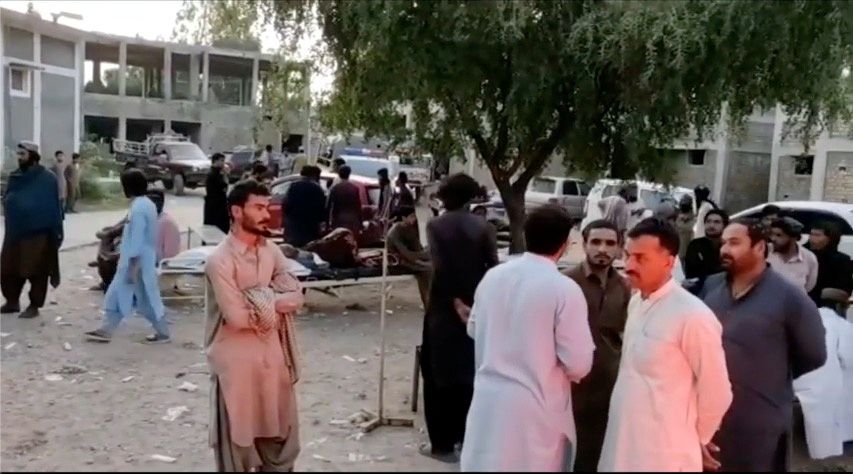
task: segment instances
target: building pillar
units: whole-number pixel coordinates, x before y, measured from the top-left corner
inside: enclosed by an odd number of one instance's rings
[[[250,106],[254,106],[257,104],[258,96],[259,67],[259,60],[256,56],[253,60],[252,71],[251,85],[250,98]]]
[[[717,129],[716,143],[717,155],[715,162],[715,171],[713,189],[711,190],[713,198],[720,206],[724,206],[725,198],[725,188],[727,180],[727,173],[729,164],[728,147],[728,141],[729,137],[726,105],[724,104],[722,108],[720,120]]]
[[[81,140],[83,133],[83,124],[82,95],[84,90],[85,54],[85,43],[82,39],[77,41],[75,48],[75,67],[76,69],[74,79],[74,105],[75,109],[74,120],[74,133],[73,138],[74,142],[73,149],[74,152],[79,152]]]
[[[118,135],[117,139],[122,140],[126,140],[127,133],[127,120],[125,116],[121,115],[118,119],[119,123],[118,124]]]
[[[6,145],[5,141],[6,131],[5,127],[7,110],[5,104],[5,95],[8,93],[4,90],[0,90],[0,158],[5,161],[6,153]],[[4,56],[4,41],[3,37],[6,36],[0,32],[0,74],[4,74],[3,78],[8,78],[6,70],[2,63],[2,59]],[[5,85],[7,79],[0,78],[0,84],[7,88],[10,87]],[[2,11],[0,11],[0,24],[2,24]],[[12,142],[8,146],[13,147]]]
[[[101,60],[93,60],[93,83],[100,85],[102,87],[106,84],[102,81],[101,72]],[[94,90],[99,90],[98,88]]]
[[[190,54],[190,66],[189,70],[190,78],[190,87],[189,100],[198,100],[199,96],[199,56],[195,54]]]
[[[827,170],[827,144],[829,137],[828,131],[824,130],[816,141],[815,146],[811,179],[810,188],[810,195],[809,199],[815,201],[823,200],[825,183]]]
[[[38,144],[40,154],[47,157],[47,151],[42,149],[41,136],[41,101],[42,71],[34,69],[31,72],[33,79],[32,99],[33,103],[33,142]],[[33,38],[34,63],[41,66],[41,36],[39,32],[34,32]]]
[[[777,200],[777,194],[779,169],[779,165],[783,150],[782,136],[785,117],[781,107],[777,104],[775,111],[774,126],[771,147],[771,158],[768,187],[768,203]]]
[[[203,53],[202,84],[202,89],[201,94],[202,102],[207,103],[208,99],[209,85],[209,54],[206,50]]]
[[[164,53],[162,75],[163,98],[166,100],[171,100],[172,96],[172,53],[170,49],[164,49]]]
[[[119,96],[126,96],[126,87],[127,65],[127,42],[122,41],[119,46],[119,73],[118,82],[119,92]]]
[[[164,133],[168,133],[172,131],[172,123],[171,119],[164,119],[164,123],[163,130]]]

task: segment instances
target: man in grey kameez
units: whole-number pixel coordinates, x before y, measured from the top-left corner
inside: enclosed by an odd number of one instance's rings
[[[790,462],[790,440],[794,394],[791,380],[822,366],[826,358],[823,326],[817,308],[805,293],[765,263],[767,245],[764,228],[757,220],[737,219],[727,227],[722,235],[721,262],[726,272],[708,277],[700,295],[717,316],[723,327],[723,343],[733,394],[733,401],[714,440],[719,449],[717,456],[723,471],[788,471]]]

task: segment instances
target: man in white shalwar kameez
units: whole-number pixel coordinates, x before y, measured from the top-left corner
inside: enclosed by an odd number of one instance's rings
[[[841,289],[825,288],[822,293],[822,306],[819,311],[824,328],[827,350],[826,363],[821,367],[794,380],[793,387],[803,411],[806,438],[809,454],[812,459],[820,459],[843,454],[843,418],[845,406],[853,401],[853,393],[845,392],[844,370],[853,366],[853,325],[845,319],[842,312],[837,312],[836,307],[844,307],[850,295]]]
[[[710,470],[720,466],[711,457],[712,446],[708,446],[732,399],[722,344],[722,328],[714,314],[697,298],[675,283],[671,274],[679,246],[678,233],[672,225],[660,219],[650,218],[637,224],[628,234],[626,272],[636,292],[630,301],[618,376],[611,399],[606,433],[598,469],[603,472],[622,471],[701,471],[704,463]]]
[[[594,347],[587,317],[587,306],[580,286],[557,270],[556,262],[564,252],[572,223],[564,209],[552,206],[543,206],[530,214],[525,224],[525,234],[528,250],[524,255],[491,269],[477,288],[468,323],[468,332],[475,341],[475,377],[473,398],[468,414],[461,460],[461,471],[559,471],[573,462],[564,460],[568,442],[574,447],[575,432],[571,400],[570,383],[580,381],[591,369]]]

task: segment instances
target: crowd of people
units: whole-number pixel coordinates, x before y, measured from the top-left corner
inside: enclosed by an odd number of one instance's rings
[[[851,386],[843,384],[842,370],[853,365],[853,329],[843,316],[850,294],[850,262],[837,251],[838,233],[830,224],[815,224],[807,247],[796,243],[803,226],[776,208],[765,208],[762,219],[732,219],[697,188],[698,213],[692,217],[693,205],[660,210],[628,226],[628,193],[621,192],[603,204],[603,217],[582,228],[584,261],[563,274],[557,264],[568,248],[573,221],[562,207],[546,205],[529,212],[523,227],[527,251],[499,265],[495,233],[486,220],[469,211],[469,204],[483,192],[476,180],[462,173],[444,177],[437,194],[445,211],[427,223],[427,248],[421,245],[413,199],[400,175],[396,193],[386,172],[378,175],[381,191],[376,213],[391,225],[386,244],[416,276],[425,314],[419,367],[424,380],[424,412],[429,442],[419,452],[443,462],[460,462],[462,471],[698,471],[703,470],[788,471],[794,397],[801,394],[810,452],[816,457],[837,455],[853,428],[849,404]],[[247,178],[229,189],[222,170],[223,156],[214,155],[205,201],[204,220],[228,233],[206,261],[207,309],[204,343],[211,374],[210,442],[219,471],[292,471],[299,453],[299,426],[295,385],[301,378],[294,316],[304,303],[301,283],[287,271],[287,258],[270,237],[270,188],[262,182]],[[145,342],[170,341],[156,270],[157,262],[177,252],[177,225],[163,217],[163,193],[151,190],[141,170],[124,170],[120,180],[130,204],[126,219],[98,235],[111,246],[98,249],[115,267],[102,274],[105,316],[101,328],[85,333],[92,341],[109,342],[121,320],[138,310],[155,329]],[[19,170],[12,174],[4,201],[7,223],[2,255],[3,313],[14,310],[26,279],[31,283],[30,301],[36,316],[50,278],[58,278],[58,249],[62,241],[63,204],[56,176],[40,166],[37,148],[25,143],[19,146]],[[283,214],[286,241],[300,247],[320,236],[325,227],[361,229],[363,189],[348,181],[351,169],[341,164],[328,198],[320,185],[320,168],[303,166],[302,179],[289,187]],[[683,259],[685,280],[675,275]],[[613,267],[623,257],[625,274]]]

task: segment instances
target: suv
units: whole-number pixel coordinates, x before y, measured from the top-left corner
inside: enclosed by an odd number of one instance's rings
[[[137,167],[144,172],[149,182],[162,181],[167,190],[174,189],[175,195],[183,195],[185,187],[192,189],[203,185],[210,168],[210,160],[200,148],[182,135],[160,134],[149,136],[145,142],[136,142],[124,140],[114,140],[114,146],[117,161]]]
[[[583,180],[575,178],[541,176],[532,179],[525,194],[525,207],[529,210],[548,204],[556,204],[565,208],[572,219],[581,220],[584,215],[584,208],[590,189],[589,185]]]

